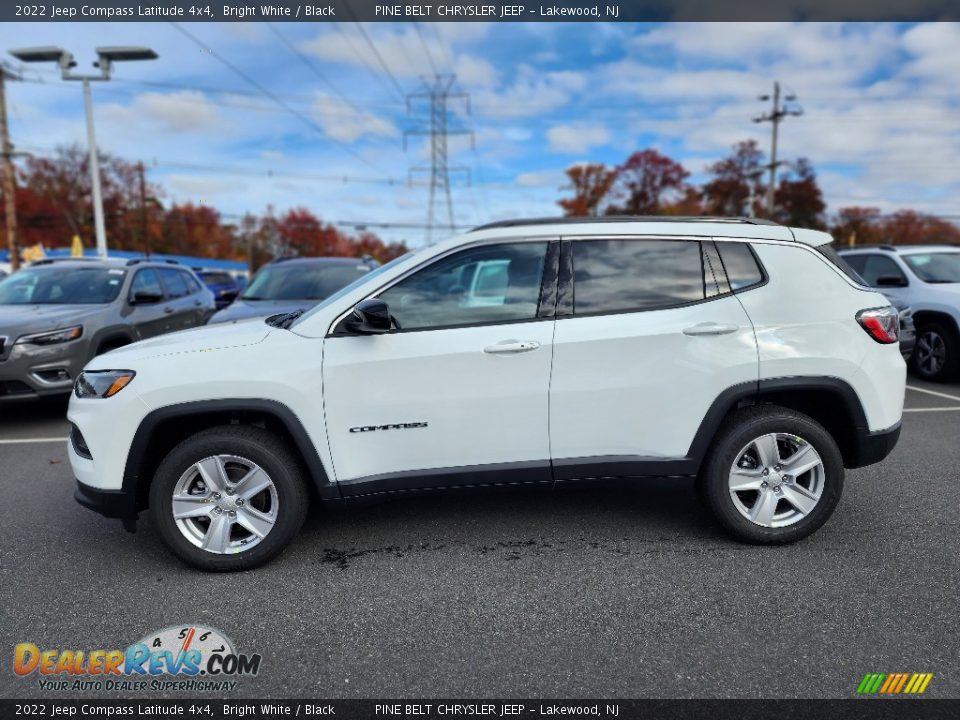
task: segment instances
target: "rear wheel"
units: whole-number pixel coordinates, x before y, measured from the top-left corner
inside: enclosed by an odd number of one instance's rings
[[[225,571],[249,569],[267,562],[283,550],[302,526],[307,510],[308,498],[299,464],[280,438],[260,428],[241,426],[224,426],[204,431],[182,442],[169,453],[158,469],[151,487],[150,500],[151,517],[165,543],[187,563],[204,570]]]
[[[729,417],[712,448],[699,479],[700,489],[714,515],[723,526],[740,540],[760,544],[776,544],[793,542],[809,535],[825,523],[835,508],[842,492],[844,472],[840,451],[830,434],[818,423],[806,415],[774,405],[738,410]]]
[[[927,322],[918,328],[916,345],[911,358],[911,367],[917,375],[927,380],[938,382],[948,380],[955,374],[960,358],[960,343],[955,332],[944,324],[939,322]]]

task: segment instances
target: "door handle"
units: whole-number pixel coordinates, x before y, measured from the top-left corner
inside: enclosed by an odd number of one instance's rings
[[[484,352],[490,354],[516,354],[535,350],[540,347],[540,343],[536,341],[507,341],[485,347]]]
[[[164,309],[164,313],[167,314],[171,314],[175,312],[175,309],[172,307],[165,307]]]
[[[739,326],[731,324],[720,324],[713,322],[704,322],[684,329],[683,334],[690,336],[710,336],[730,334],[738,330]]]

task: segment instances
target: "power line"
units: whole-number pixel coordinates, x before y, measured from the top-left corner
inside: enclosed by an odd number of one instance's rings
[[[414,22],[411,23],[419,39],[420,43],[423,48],[429,63],[431,70],[435,76],[438,72],[437,67],[427,44],[424,39],[418,23]]]
[[[422,126],[406,131],[404,135],[404,146],[409,135],[430,136],[431,162],[430,168],[416,167],[411,169],[411,178],[414,173],[423,172],[429,173],[429,199],[427,219],[427,242],[431,240],[433,227],[442,227],[436,220],[436,197],[439,191],[445,196],[447,210],[448,226],[455,226],[449,176],[451,172],[466,172],[469,181],[469,169],[462,167],[449,167],[448,162],[448,153],[447,140],[450,135],[470,135],[473,140],[473,132],[462,128],[450,129],[448,125],[448,101],[456,99],[464,99],[469,113],[469,96],[464,93],[451,91],[457,76],[449,74],[421,78],[425,86],[425,92],[409,94],[407,100],[409,110],[415,100],[429,100],[430,106],[429,128]]]
[[[783,119],[789,116],[800,116],[804,111],[798,106],[789,107],[785,103],[791,103],[796,101],[796,96],[791,93],[784,97],[785,104],[781,104],[781,90],[779,81],[775,81],[773,95],[762,95],[758,98],[763,101],[770,99],[772,103],[771,112],[754,118],[754,123],[771,122],[772,127],[770,161],[768,165],[769,171],[769,184],[767,190],[767,208],[768,216],[772,218],[774,211],[775,183],[777,166],[782,163],[777,161],[778,128]],[[752,206],[749,211],[752,213]]]
[[[250,84],[275,103],[299,119],[310,128],[320,133],[328,140],[376,171],[381,171],[365,158],[348,146],[333,138],[321,127],[308,117],[288,104],[252,77],[201,41],[194,35],[177,23],[171,22],[172,26],[183,34],[205,52],[216,59],[233,72]]]
[[[384,72],[390,80],[394,87],[399,98],[403,99],[404,95],[404,91],[396,79],[381,55],[360,22],[358,21],[357,17],[349,3],[345,3],[344,6],[348,13],[353,17],[354,23],[361,35],[379,63]]]

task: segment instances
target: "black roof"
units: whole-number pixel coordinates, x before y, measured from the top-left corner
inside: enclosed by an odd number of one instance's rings
[[[573,217],[563,216],[561,217],[529,218],[513,219],[494,222],[472,228],[469,232],[473,232],[492,229],[540,225],[569,224],[619,223],[632,222],[699,222],[736,223],[756,225],[779,226],[780,224],[764,218],[704,216],[607,216],[589,217],[577,216]]]

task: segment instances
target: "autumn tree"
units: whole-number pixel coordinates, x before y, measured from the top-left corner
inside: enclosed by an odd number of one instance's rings
[[[728,216],[750,215],[749,201],[752,186],[754,197],[754,214],[761,214],[761,200],[764,196],[765,190],[759,179],[763,166],[764,155],[754,140],[746,140],[735,144],[731,155],[711,165],[708,170],[712,177],[702,188],[706,212],[711,215]]]
[[[606,210],[607,215],[660,215],[667,199],[682,196],[689,173],[683,166],[655,149],[650,148],[631,154],[625,162],[616,169],[616,180],[613,190],[613,195],[619,203],[611,203]]]
[[[879,225],[881,214],[879,208],[859,207],[854,206],[839,209],[831,226],[830,231],[836,243],[842,245],[879,243],[881,238],[881,229]]]
[[[936,217],[922,214],[912,210],[901,210],[882,220],[879,229],[882,241],[899,245],[922,244],[960,243],[960,228],[946,221]]]
[[[801,158],[793,166],[790,172],[782,177],[774,193],[774,220],[790,226],[817,229],[826,229],[823,215],[826,206],[812,166],[806,158]]]
[[[598,216],[600,206],[606,199],[617,177],[617,170],[608,168],[604,164],[586,163],[574,165],[566,169],[565,173],[570,180],[570,184],[560,189],[573,191],[573,197],[561,199],[558,203],[563,209],[566,216]]]

